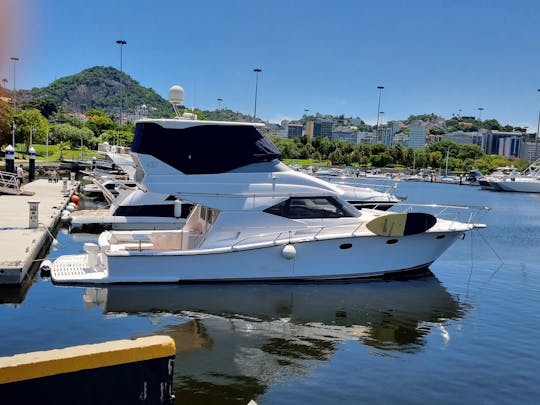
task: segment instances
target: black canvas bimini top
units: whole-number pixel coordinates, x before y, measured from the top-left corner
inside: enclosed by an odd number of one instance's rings
[[[218,125],[214,124],[193,126],[181,129],[177,128],[165,128],[156,123],[150,122],[136,123],[134,140],[131,150],[137,153],[151,155],[186,174],[204,174],[223,173],[250,164],[269,161],[280,158],[281,154],[275,145],[261,134],[255,127],[247,125]]]

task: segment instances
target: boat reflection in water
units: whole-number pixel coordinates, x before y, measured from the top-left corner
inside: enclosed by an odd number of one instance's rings
[[[191,403],[212,401],[213,396],[223,404],[236,398],[252,399],[266,391],[269,386],[291,376],[307,374],[314,365],[313,361],[328,361],[343,342],[356,341],[379,350],[413,353],[422,349],[427,335],[440,328],[444,339],[448,339],[444,326],[445,321],[462,317],[467,308],[448,292],[432,274],[414,280],[342,283],[276,284],[121,285],[86,289],[84,299],[88,305],[101,305],[107,315],[132,314],[150,317],[158,326],[156,333],[171,335],[175,340],[177,349],[175,372],[175,397]]]

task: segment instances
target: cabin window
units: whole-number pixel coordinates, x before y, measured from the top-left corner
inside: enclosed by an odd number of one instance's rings
[[[320,197],[292,197],[286,200],[264,210],[267,213],[292,219],[304,219],[327,218],[355,217],[355,215],[349,208],[343,205],[336,199],[330,196],[324,196]]]

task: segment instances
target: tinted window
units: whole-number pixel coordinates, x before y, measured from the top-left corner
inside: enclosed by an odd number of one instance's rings
[[[321,197],[292,197],[287,200],[268,208],[263,211],[267,213],[293,219],[333,218],[350,217],[356,216],[348,208],[342,205],[339,201],[332,197],[326,196]]]

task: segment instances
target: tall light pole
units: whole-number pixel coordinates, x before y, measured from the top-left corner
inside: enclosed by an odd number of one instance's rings
[[[478,108],[479,112],[479,121],[482,122],[482,111],[485,109],[482,107],[480,107]]]
[[[540,127],[540,111],[539,114],[537,128],[535,143],[535,160],[538,159],[538,146]],[[540,89],[537,89],[538,92],[540,92]]]
[[[258,74],[263,70],[259,68],[252,69],[254,70],[252,71],[255,72],[256,80],[255,92],[254,107],[253,122],[255,122],[256,117],[257,105],[257,101],[258,83]]]
[[[13,96],[12,94],[13,100],[13,107],[15,110],[16,106],[16,64],[19,60],[19,58],[14,56],[10,57],[10,59],[13,63]]]
[[[378,91],[379,90],[378,105],[377,120],[376,129],[378,132],[379,125],[380,111],[381,95],[382,91],[384,88],[384,86],[377,86]]]
[[[123,91],[122,76],[120,79],[120,123],[122,126],[123,122]],[[124,40],[117,40],[116,43],[120,45],[120,72],[123,73],[123,68],[122,64],[123,58],[123,46],[127,44],[128,43]]]

